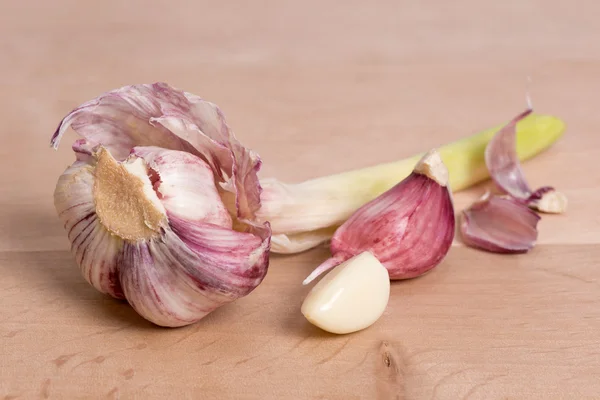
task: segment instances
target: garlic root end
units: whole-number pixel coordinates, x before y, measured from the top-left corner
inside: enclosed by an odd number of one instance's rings
[[[166,214],[165,210],[152,186],[145,163],[142,159],[136,159],[130,163],[119,163],[105,148],[101,147],[96,154],[97,161],[93,191],[97,215],[103,226],[112,233],[124,239],[132,241],[145,240],[159,235],[161,226],[166,222]]]

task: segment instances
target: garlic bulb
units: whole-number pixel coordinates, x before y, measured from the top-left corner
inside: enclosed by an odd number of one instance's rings
[[[85,138],[72,145],[78,160],[59,178],[55,191],[55,206],[68,234],[76,260],[85,279],[98,290],[117,298],[125,298],[140,315],[158,325],[176,327],[196,322],[218,307],[250,293],[264,278],[267,272],[270,241],[270,224],[256,222],[254,213],[260,206],[257,172],[261,163],[254,154],[240,145],[229,130],[220,111],[212,104],[163,84],[127,87],[104,95],[77,108],[62,121],[51,142],[56,148],[68,125]]]
[[[453,202],[448,185],[448,171],[436,150],[431,150],[418,161],[410,175],[386,192],[360,208],[343,224],[335,231],[330,245],[332,257],[319,266],[304,280],[303,284],[308,284],[322,273],[352,257],[367,251],[373,254],[389,272],[390,279],[405,279],[419,276],[427,272],[439,264],[449,251],[455,232],[455,222]]]

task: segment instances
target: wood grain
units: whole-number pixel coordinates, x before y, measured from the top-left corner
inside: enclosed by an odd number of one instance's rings
[[[561,2],[540,0],[496,2],[460,1],[294,2],[119,1],[85,2],[0,1],[0,115],[2,119],[0,161],[0,399],[452,399],[600,399],[600,216],[600,170],[596,167],[600,146],[597,100],[600,89],[600,26],[595,22],[600,6],[592,1]],[[213,313],[200,323],[181,329],[160,329],[143,320],[126,304],[98,294],[80,277],[51,201],[56,179],[74,159],[68,145],[75,135],[69,134],[58,152],[48,148],[49,137],[60,119],[72,108],[102,92],[126,84],[164,80],[220,104],[240,140],[260,153],[265,163],[261,175],[294,181],[401,158],[504,122],[523,109],[528,88],[537,112],[557,115],[567,122],[567,134],[551,149],[523,166],[533,187],[551,183],[567,194],[571,203],[567,215],[543,217],[538,245],[529,255],[497,256],[465,248],[457,241],[445,261],[434,272],[415,280],[393,283],[391,301],[383,317],[369,329],[347,336],[328,335],[307,323],[298,311],[308,289],[299,283],[327,254],[325,247],[290,257],[273,256],[267,279],[254,293]],[[483,192],[485,184],[455,196],[459,210]]]

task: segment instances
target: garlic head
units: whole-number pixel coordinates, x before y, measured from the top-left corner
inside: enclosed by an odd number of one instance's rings
[[[100,292],[126,299],[140,315],[158,325],[175,327],[194,323],[215,309],[248,294],[262,282],[268,270],[271,231],[269,224],[256,222],[255,212],[260,206],[260,186],[256,175],[261,163],[254,153],[239,144],[225,123],[222,113],[212,104],[163,84],[126,87],[103,95],[77,108],[62,121],[52,140],[55,148],[69,125],[84,138],[72,144],[77,160],[59,177],[54,194],[55,208],[66,229],[72,252],[84,278]]]

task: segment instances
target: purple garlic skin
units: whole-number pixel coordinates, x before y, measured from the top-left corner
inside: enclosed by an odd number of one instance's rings
[[[66,229],[74,256],[84,278],[100,292],[126,299],[139,314],[157,325],[173,327],[187,325],[198,321],[216,308],[249,294],[263,281],[268,269],[271,232],[269,224],[256,222],[255,213],[260,207],[260,187],[257,175],[260,165],[258,156],[240,144],[229,129],[221,112],[215,105],[164,84],[129,86],[107,93],[75,109],[62,121],[52,139],[52,145],[56,148],[69,125],[82,137],[73,144],[76,160],[59,179],[55,191],[55,208]]]
[[[535,245],[538,235],[537,227],[540,217],[524,204],[510,197],[494,196],[487,193],[463,212],[460,228],[462,239],[468,246],[496,253],[525,253],[532,249]]]
[[[541,217],[531,210],[547,213],[564,213],[567,207],[567,199],[565,195],[549,186],[545,186],[533,191],[527,182],[516,151],[516,124],[534,110],[529,108],[515,117],[494,135],[485,150],[485,162],[493,182],[503,195],[492,195],[488,192],[484,196],[462,212],[462,220],[460,226],[461,235],[465,244],[472,247],[495,253],[526,253],[535,246],[538,236],[537,225]]]
[[[327,270],[354,256],[366,251],[374,255],[388,271],[391,280],[414,278],[424,274],[438,265],[446,255],[450,248],[455,234],[455,217],[452,196],[447,186],[448,180],[448,172],[436,150],[425,155],[409,176],[392,188],[375,199],[359,208],[347,221],[338,228],[332,238],[330,246],[332,257],[316,269],[304,282],[305,285]]]
[[[491,177],[498,188],[503,192],[511,196],[516,200],[538,211],[546,213],[562,213],[566,211],[567,205],[567,199],[565,195],[549,186],[542,187],[534,191],[530,187],[522,170],[516,148],[516,124],[531,113],[533,109],[527,109],[512,120],[499,131],[488,144],[485,151],[485,161]]]

